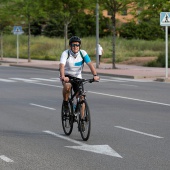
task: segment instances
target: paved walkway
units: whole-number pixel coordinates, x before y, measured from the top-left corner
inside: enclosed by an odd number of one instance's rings
[[[131,65],[117,64],[116,63],[116,68],[118,69],[112,69],[112,64],[109,64],[101,63],[99,67],[99,68],[96,69],[99,75],[109,75],[115,77],[119,77],[137,79],[150,79],[160,81],[165,81],[170,82],[170,69],[169,67],[168,72],[169,74],[167,79],[166,77],[166,69],[164,68],[147,67]],[[15,58],[3,58],[3,60],[0,60],[1,65],[7,65],[14,66],[40,68],[44,68],[54,70],[58,70],[59,66],[59,61],[55,61],[39,60],[32,60],[29,63],[27,59],[18,59],[18,60]],[[85,63],[84,67],[83,72],[90,73],[90,71],[87,65]],[[96,67],[96,63],[94,63],[95,68]]]

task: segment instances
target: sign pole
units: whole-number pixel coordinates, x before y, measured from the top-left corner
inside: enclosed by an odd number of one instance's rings
[[[166,30],[165,35],[165,54],[166,52],[165,57],[165,66],[166,72],[165,70],[166,73],[165,78],[168,79],[168,26],[170,26],[170,12],[161,12],[160,15],[160,24],[161,26],[165,26],[165,32]]]
[[[12,31],[14,35],[17,35],[17,63],[18,65],[19,53],[19,35],[23,34],[25,32],[22,31],[22,27],[20,26],[14,26],[13,31]]]
[[[166,26],[166,78],[168,78],[168,26]]]
[[[98,46],[99,42],[99,7],[98,0],[97,0],[96,7],[96,68],[99,68],[99,50],[98,52],[99,44]]]
[[[19,53],[19,34],[17,34],[17,63],[18,65]]]

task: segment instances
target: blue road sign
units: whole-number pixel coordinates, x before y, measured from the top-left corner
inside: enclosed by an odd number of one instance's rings
[[[161,12],[160,15],[160,25],[163,26],[170,26],[170,12]]]
[[[23,33],[22,26],[14,26],[13,31],[11,31],[15,34],[22,34]]]

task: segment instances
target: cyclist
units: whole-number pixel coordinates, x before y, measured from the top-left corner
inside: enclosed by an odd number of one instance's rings
[[[62,81],[63,87],[63,97],[64,109],[65,113],[67,113],[69,112],[68,101],[69,95],[71,91],[71,87],[73,87],[73,89],[75,92],[78,87],[77,88],[77,84],[73,83],[72,84],[69,82],[69,78],[74,77],[78,78],[82,78],[82,71],[84,62],[88,65],[93,75],[94,80],[96,81],[100,79],[98,75],[97,74],[95,67],[93,65],[89,56],[85,50],[80,50],[81,44],[81,40],[79,37],[75,36],[74,36],[70,38],[69,43],[70,49],[65,50],[61,55],[60,62],[60,66],[59,64],[60,70],[60,80]]]

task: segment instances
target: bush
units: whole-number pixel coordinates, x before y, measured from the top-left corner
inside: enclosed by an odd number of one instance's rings
[[[123,24],[120,28],[116,29],[119,31],[120,35],[120,37],[129,39],[133,39],[136,38],[136,27],[137,29],[135,22],[130,22],[125,24]]]
[[[157,21],[152,20],[148,22],[144,22],[144,21],[138,24],[134,23],[136,22],[131,22],[124,24],[118,29],[120,33],[120,36],[124,38],[131,39],[137,39],[150,40],[163,39],[165,35],[164,30],[159,26],[159,22],[158,24]]]
[[[166,56],[165,58],[165,53],[161,53],[155,61],[152,61],[147,64],[147,66],[152,67],[165,67],[166,63],[165,60]],[[170,56],[168,56],[168,63],[170,63]],[[170,68],[170,64],[168,67]]]

